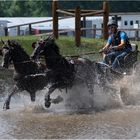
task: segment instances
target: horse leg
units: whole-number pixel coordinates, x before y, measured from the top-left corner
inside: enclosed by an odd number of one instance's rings
[[[48,108],[49,108],[51,104],[51,100],[50,95],[57,87],[57,85],[55,84],[50,87],[48,92],[45,96],[45,107]]]
[[[4,110],[10,109],[10,105],[11,97],[17,92],[18,88],[16,85],[15,85],[12,92],[10,92],[12,93],[8,95],[7,99],[6,99],[4,104],[3,107]]]
[[[33,91],[28,92],[30,93],[30,97],[32,102],[35,102],[36,94],[36,93],[37,92]]]

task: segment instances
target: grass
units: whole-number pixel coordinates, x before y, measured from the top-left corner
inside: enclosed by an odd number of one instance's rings
[[[58,40],[56,40],[56,42],[58,45],[60,49],[61,54],[65,56],[70,55],[76,55],[83,54],[87,52],[95,52],[94,54],[88,55],[81,55],[81,56],[95,61],[99,61],[102,60],[102,57],[98,52],[100,48],[105,45],[105,43],[107,42],[102,39],[85,38],[81,38],[81,46],[77,47],[75,45],[74,37],[72,37],[60,36]],[[33,49],[32,46],[31,48],[33,42],[38,40],[39,38],[36,36],[18,36],[14,37],[2,37],[3,40],[14,40],[18,41],[29,55],[32,53]],[[9,77],[4,74],[3,76],[3,71],[1,71],[0,75],[0,79],[6,78],[4,77]],[[140,51],[140,41],[131,41],[134,43],[138,44]],[[139,61],[140,59],[140,54],[138,57]],[[1,42],[0,45],[1,46],[2,46]]]
[[[13,37],[4,37],[1,39],[5,40],[9,40],[7,39],[11,40],[15,40],[18,41],[21,45],[26,51],[28,54],[32,54],[31,53],[33,50],[31,46],[32,46],[32,43],[38,39],[36,36],[17,36]]]
[[[82,54],[86,52],[90,52],[93,51],[98,52],[98,51],[103,45],[103,43],[106,43],[101,39],[93,39],[81,38],[81,46],[77,47],[75,45],[74,37],[72,37],[60,36],[58,40],[56,40],[56,42],[60,48],[60,50],[61,54],[65,56],[70,55],[75,55]],[[10,39],[18,41],[29,55],[31,54],[33,50],[32,47],[31,48],[33,42],[38,40],[39,38],[36,36],[18,36],[14,37],[4,37],[1,39],[5,40],[9,40],[7,39],[12,40]],[[85,56],[83,57],[87,57],[91,58],[93,56],[89,55],[91,56]],[[95,54],[96,57],[98,57],[99,53]],[[1,44],[0,44],[1,47],[3,45]]]
[[[74,37],[60,36],[58,40],[56,40],[56,42],[60,48],[60,50],[61,54],[65,56],[70,55],[74,55],[83,54],[87,52],[95,52],[94,54],[90,55],[83,55],[81,56],[86,57],[95,60],[100,59],[101,57],[98,52],[98,50],[104,46],[106,42],[102,39],[85,38],[81,38],[81,46],[77,47],[75,45],[75,39]],[[21,43],[22,47],[26,50],[29,55],[31,54],[33,50],[32,47],[31,48],[33,42],[38,40],[40,38],[36,36],[17,36],[15,37],[4,37],[1,39],[6,40],[11,39],[16,40]],[[134,43],[138,44],[140,51],[140,41],[131,41]]]

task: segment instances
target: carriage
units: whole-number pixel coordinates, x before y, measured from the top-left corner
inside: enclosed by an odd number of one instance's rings
[[[138,51],[139,53],[138,49],[138,45],[136,44],[131,44],[132,50],[131,52],[127,54],[124,58],[119,61],[120,67],[121,68],[117,71],[110,68],[110,66],[102,62],[98,62],[99,68],[99,70],[103,72],[104,73],[105,73],[109,70],[107,69],[111,70],[111,72],[117,75],[131,75],[133,71],[134,70],[137,63]]]
[[[134,69],[137,61],[138,53],[138,45],[134,44],[131,44],[132,50],[130,53],[125,56],[123,60],[121,60],[120,65],[122,69],[122,71],[126,73],[127,74],[131,74],[133,69],[133,67]]]

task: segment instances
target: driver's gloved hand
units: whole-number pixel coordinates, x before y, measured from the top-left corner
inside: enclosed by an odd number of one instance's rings
[[[115,51],[120,49],[119,48],[118,46],[112,46],[112,48],[111,49]]]
[[[99,50],[99,53],[107,53],[105,52],[109,49],[105,48],[103,48]]]
[[[110,51],[109,50],[108,48],[103,48],[99,50],[99,53],[103,53],[106,54]]]

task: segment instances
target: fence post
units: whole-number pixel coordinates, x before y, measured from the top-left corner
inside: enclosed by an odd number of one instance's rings
[[[139,37],[139,33],[137,29],[135,31],[135,40],[138,41]]]
[[[96,36],[96,24],[93,24],[92,29],[93,27],[93,38],[97,37]]]
[[[20,36],[20,26],[17,26],[17,35]]]
[[[53,22],[53,34],[56,39],[58,39],[58,11],[57,13],[58,6],[58,2],[55,0],[53,0],[52,6],[52,10]]]
[[[75,43],[77,47],[80,46],[81,42],[81,14],[80,16],[81,12],[80,8],[78,5],[75,10]]]
[[[108,38],[108,32],[107,25],[109,18],[109,7],[108,2],[104,1],[106,2],[103,2],[103,12],[104,10],[103,17],[103,38],[106,39]]]
[[[4,27],[5,35],[6,36],[8,36],[8,27]]]
[[[32,35],[32,31],[31,24],[29,24],[29,35]]]
[[[81,26],[82,28],[86,28],[86,18],[87,17],[83,16],[83,21]],[[86,37],[86,30],[84,30],[86,29],[82,30],[82,36],[85,37]]]

